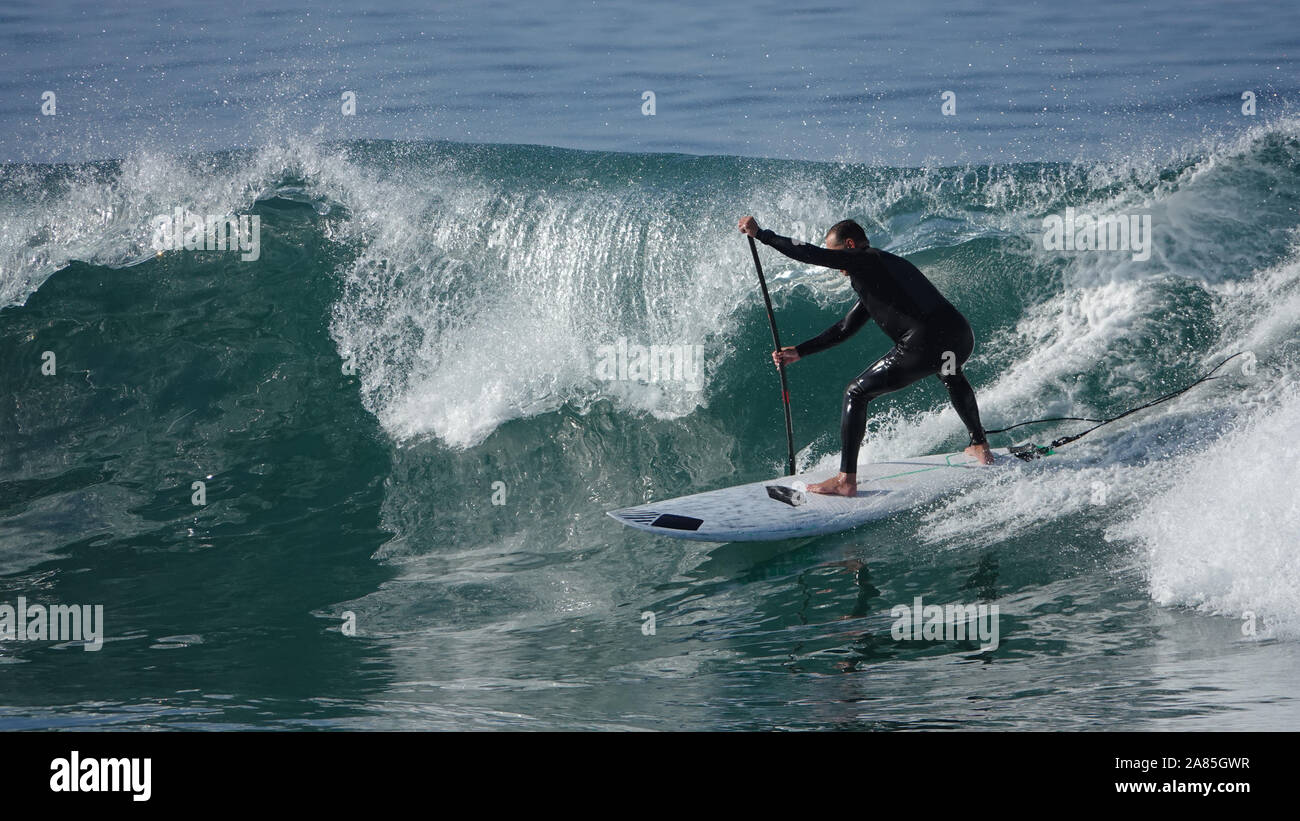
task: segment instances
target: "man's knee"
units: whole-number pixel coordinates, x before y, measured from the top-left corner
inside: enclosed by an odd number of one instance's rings
[[[874,393],[869,383],[861,378],[858,378],[851,381],[846,387],[844,394],[845,401],[853,403],[864,402],[874,398]]]
[[[941,351],[935,364],[939,378],[947,384],[951,381],[962,376],[962,367],[970,357],[970,351],[965,351],[958,349],[946,349]]]

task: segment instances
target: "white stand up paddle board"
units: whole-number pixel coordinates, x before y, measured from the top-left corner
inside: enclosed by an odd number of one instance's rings
[[[805,486],[830,478],[834,473],[802,474],[715,490],[607,512],[611,517],[632,528],[681,539],[716,542],[780,540],[834,533],[885,517],[939,497],[967,483],[994,478],[1019,461],[1004,448],[994,449],[995,462],[985,466],[963,453],[941,454],[859,465],[857,497],[830,496],[805,491]]]

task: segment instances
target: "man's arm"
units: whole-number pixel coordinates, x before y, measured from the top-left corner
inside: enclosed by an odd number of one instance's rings
[[[794,347],[801,358],[824,350],[840,343],[854,334],[871,318],[869,312],[860,299],[844,318],[816,337]]]
[[[755,236],[761,242],[777,250],[786,256],[797,261],[829,268],[844,269],[863,264],[862,250],[833,250],[808,244],[796,243],[787,237],[781,236],[769,229],[760,229]]]

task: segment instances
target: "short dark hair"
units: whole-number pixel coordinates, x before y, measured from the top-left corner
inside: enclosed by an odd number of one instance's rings
[[[852,239],[865,246],[869,247],[869,242],[864,230],[856,221],[849,219],[838,222],[827,231],[827,236],[834,235],[838,240],[843,241]]]

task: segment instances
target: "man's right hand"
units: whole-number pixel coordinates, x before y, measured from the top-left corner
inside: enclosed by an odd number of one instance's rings
[[[795,346],[789,346],[773,352],[772,356],[774,364],[778,367],[782,365],[788,365],[799,360],[800,356]]]
[[[745,216],[739,220],[738,227],[740,231],[750,237],[756,237],[760,230],[759,225],[753,216]]]

